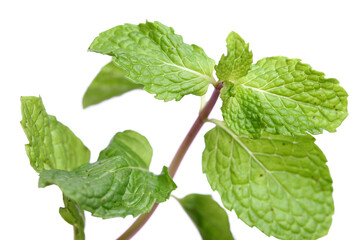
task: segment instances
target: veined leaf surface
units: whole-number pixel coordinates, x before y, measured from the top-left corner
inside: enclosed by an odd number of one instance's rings
[[[57,121],[56,117],[47,114],[41,98],[39,97],[21,97],[21,105],[22,117],[21,124],[30,143],[26,145],[26,151],[29,158],[31,166],[38,172],[51,169],[71,170],[81,165],[89,162],[90,158],[90,152],[68,127]]]
[[[216,74],[220,81],[236,80],[246,75],[253,61],[253,55],[251,51],[249,51],[249,44],[244,41],[237,33],[231,32],[228,36],[226,40],[227,44],[227,56],[223,55],[220,60],[218,65],[215,68]]]
[[[347,116],[347,93],[339,84],[337,80],[333,78],[325,78],[323,73],[314,70],[307,64],[301,63],[299,59],[289,59],[285,57],[272,57],[262,59],[252,66],[247,75],[231,83],[227,82],[222,90],[222,98],[224,102],[222,109],[224,119],[227,125],[237,134],[250,133],[253,137],[258,137],[264,129],[268,133],[290,136],[293,135],[303,135],[308,132],[312,134],[320,134],[324,130],[331,132],[335,132],[337,128]],[[257,119],[254,125],[249,123],[253,123],[252,119]]]
[[[168,199],[172,191],[177,187],[169,175],[168,170],[165,166],[160,175],[155,175],[148,170],[148,159],[152,152],[147,154],[140,152],[147,150],[150,146],[143,147],[143,143],[148,144],[146,138],[139,134],[133,131],[124,131],[126,132],[116,134],[106,149],[102,151],[97,162],[83,165],[71,171],[55,170],[48,170],[40,174],[39,187],[44,187],[53,184],[57,185],[63,191],[65,195],[77,202],[81,208],[90,212],[95,216],[104,218],[123,217],[130,215],[136,216],[150,211],[155,202],[162,202]],[[124,143],[129,140],[130,139],[129,143]]]
[[[237,136],[220,121],[217,126],[208,132],[205,136],[205,149],[203,153],[203,170],[213,190],[218,191],[225,207],[230,210],[234,210],[240,219],[250,226],[255,226],[266,234],[282,239],[316,239],[326,235],[331,224],[334,211],[332,192],[332,180],[326,163],[326,159],[322,152],[314,143],[314,138],[309,135],[292,137],[280,135],[272,135],[265,133],[258,139],[252,139],[247,136]]]
[[[127,71],[127,77],[135,83],[144,85],[144,89],[150,93],[156,94],[156,98],[167,101],[174,100],[180,100],[184,95],[191,94],[201,96],[206,93],[209,83],[216,84],[212,75],[214,68],[215,62],[207,56],[203,50],[198,46],[185,44],[181,36],[174,33],[173,29],[158,22],[147,22],[139,25],[128,24],[117,26],[100,34],[93,42],[89,48],[90,51],[109,55],[114,57],[113,61]]]
[[[38,172],[42,172],[51,169],[71,170],[89,162],[90,158],[90,152],[79,139],[74,134],[69,128],[57,121],[55,117],[47,114],[41,98],[39,97],[21,97],[21,107],[22,117],[21,124],[30,143],[26,145],[26,151],[29,158],[31,166]],[[84,231],[85,223],[85,219],[84,212],[75,201],[71,200],[68,196],[63,195],[64,207],[59,209],[60,214],[64,220],[73,226],[74,230],[75,239],[80,240],[85,240],[85,235]]]

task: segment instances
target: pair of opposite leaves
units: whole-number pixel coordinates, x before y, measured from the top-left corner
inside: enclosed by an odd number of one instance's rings
[[[115,95],[119,95],[129,90],[142,87],[150,93],[154,93],[156,98],[167,101],[175,99],[180,100],[184,95],[191,94],[200,96],[204,95],[210,83],[217,85],[212,75],[214,68],[220,81],[226,82],[221,94],[223,101],[222,113],[226,124],[238,135],[246,134],[255,137],[260,137],[263,131],[273,134],[280,134],[288,136],[322,133],[324,129],[333,133],[347,115],[347,93],[339,84],[336,79],[326,79],[323,73],[313,70],[309,65],[301,63],[299,59],[289,59],[285,57],[273,57],[265,58],[252,65],[252,54],[249,47],[239,35],[233,32],[227,37],[227,56],[223,55],[216,67],[215,61],[209,58],[200,47],[183,43],[181,36],[174,34],[174,30],[157,22],[153,23],[148,22],[145,24],[135,25],[127,24],[113,28],[100,34],[92,43],[89,50],[95,52],[113,56],[113,62],[104,67],[101,74],[117,74],[119,78],[117,82],[110,76],[99,76],[99,80],[95,79],[86,93],[83,101],[84,107],[100,102]],[[108,83],[100,80],[107,78]],[[112,84],[118,87],[110,89]]]
[[[228,55],[222,57],[215,69],[220,80],[226,82],[221,95],[224,102],[222,109],[226,124],[216,121],[217,126],[205,136],[206,146],[203,156],[203,168],[213,189],[219,191],[225,207],[236,212],[241,219],[251,226],[256,226],[266,234],[282,238],[295,237],[301,239],[314,239],[326,234],[330,225],[333,208],[331,179],[325,163],[326,159],[314,143],[314,139],[310,135],[296,136],[291,135],[303,134],[307,131],[316,134],[324,130],[333,131],[347,115],[346,93],[335,79],[325,79],[323,73],[312,70],[310,66],[302,63],[298,60],[281,57],[265,58],[252,65],[252,54],[243,40],[235,33],[231,33],[227,39]],[[186,94],[204,95],[210,82],[216,84],[212,74],[215,64],[198,46],[184,44],[180,36],[174,34],[173,30],[157,22],[147,24],[118,26],[99,35],[90,46],[90,50],[113,56],[113,62],[103,68],[105,70],[110,67],[115,70],[107,75],[118,74],[125,75],[115,66],[121,66],[126,72],[133,85],[129,87],[126,80],[122,77],[124,88],[118,92],[103,93],[97,100],[92,93],[102,93],[95,89],[103,86],[96,78],[84,96],[84,107],[141,86],[149,92],[166,101],[174,99],[179,100]],[[272,135],[268,133],[282,134],[286,136]]]

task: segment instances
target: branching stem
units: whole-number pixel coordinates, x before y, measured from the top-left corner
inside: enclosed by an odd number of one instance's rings
[[[210,113],[215,105],[218,98],[220,94],[220,91],[223,86],[223,82],[216,82],[215,89],[211,97],[204,107],[200,112],[197,118],[186,136],[183,141],[175,155],[169,167],[169,175],[173,178],[181,162],[194,139],[201,128],[207,119]],[[141,229],[151,216],[158,206],[160,204],[155,203],[151,211],[138,217],[134,223],[116,240],[129,240]]]

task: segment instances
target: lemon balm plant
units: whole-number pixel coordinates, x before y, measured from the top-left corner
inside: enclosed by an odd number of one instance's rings
[[[218,192],[225,208],[235,211],[238,217],[248,225],[260,229],[264,234],[281,239],[316,239],[326,235],[331,225],[334,206],[332,195],[332,181],[324,154],[316,145],[313,135],[320,134],[324,131],[334,132],[347,116],[347,94],[335,78],[326,78],[324,73],[315,70],[298,59],[291,59],[283,56],[265,57],[254,64],[249,45],[237,33],[231,32],[227,38],[227,54],[222,56],[217,65],[199,46],[184,43],[181,36],[175,34],[173,29],[158,22],[147,22],[139,25],[127,24],[115,27],[100,34],[89,47],[89,51],[112,56],[112,61],[104,66],[88,88],[83,99],[83,106],[87,107],[132,90],[140,88],[152,94],[158,99],[166,101],[179,100],[189,94],[204,96],[209,86],[213,86],[213,93],[202,109],[175,155],[169,167],[164,166],[162,172],[157,175],[149,171],[152,155],[151,145],[144,136],[134,131],[129,130],[115,134],[107,148],[101,151],[96,162],[89,164],[90,152],[69,129],[47,113],[40,97],[21,97],[22,120],[21,124],[29,140],[26,149],[31,165],[39,174],[39,188],[54,184],[63,192],[64,205],[59,211],[63,219],[73,226],[75,240],[85,239],[84,228],[85,224],[84,209],[96,217],[108,218],[140,215],[131,227],[117,239],[130,239],[144,225],[159,204],[167,200],[176,188],[173,178],[188,148],[204,123],[215,124],[214,128],[205,134],[205,147],[202,158],[202,168],[212,189]],[[175,197],[197,227],[203,239],[233,239],[226,213],[209,195],[191,194],[181,199]],[[219,97],[222,101],[223,120],[207,119]]]

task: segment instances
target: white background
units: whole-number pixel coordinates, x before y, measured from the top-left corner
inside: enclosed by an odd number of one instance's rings
[[[327,76],[337,78],[349,94],[349,116],[336,133],[317,136],[317,143],[326,155],[334,183],[335,213],[332,226],[324,240],[347,239],[360,239],[359,226],[360,207],[359,184],[360,159],[359,155],[360,117],[359,111],[360,99],[360,46],[359,28],[360,18],[358,1],[307,1],[269,1],[200,1],[196,0],[168,1],[151,0],[147,1],[48,1],[29,0],[15,1],[7,0],[0,3],[0,104],[1,108],[0,129],[1,183],[0,212],[1,225],[0,239],[72,239],[72,228],[58,215],[58,209],[62,204],[61,192],[55,185],[42,189],[37,188],[38,175],[30,166],[23,145],[28,142],[20,126],[20,96],[41,95],[48,113],[57,116],[58,120],[70,127],[92,151],[91,161],[95,161],[100,150],[105,147],[116,132],[131,129],[138,131],[147,137],[155,150],[151,170],[159,174],[163,165],[168,165],[186,133],[197,116],[200,102],[199,97],[187,96],[180,102],[165,103],[142,91],[135,91],[84,110],[81,105],[83,93],[101,67],[109,61],[109,57],[87,52],[87,48],[98,33],[120,24],[159,20],[166,25],[174,27],[175,31],[183,36],[186,43],[194,43],[202,47],[210,57],[218,61],[225,48],[225,39],[230,31],[237,31],[251,46],[255,62],[263,57],[281,55],[301,59],[317,70],[325,72]],[[134,239],[201,239],[196,229],[175,200],[171,199],[161,205],[147,224]],[[193,192],[213,194],[214,198],[219,200],[218,194],[212,192],[201,169],[201,154],[204,147],[203,134],[212,127],[209,123],[201,131],[186,156],[175,178],[178,188],[173,194],[180,197]],[[87,215],[86,231],[87,239],[115,239],[133,222],[133,218],[104,220]],[[259,240],[269,238],[256,229],[248,227],[231,212],[231,229],[236,239]],[[221,118],[218,104],[211,116]]]

